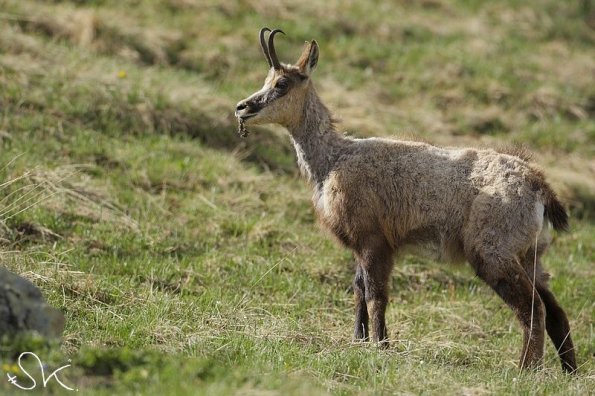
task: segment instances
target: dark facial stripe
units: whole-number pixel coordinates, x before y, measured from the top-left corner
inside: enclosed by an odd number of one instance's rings
[[[266,106],[288,94],[294,86],[303,81],[301,75],[297,74],[294,76],[290,76],[284,75],[279,77],[275,82],[273,87],[253,98],[248,104],[252,112],[258,112]]]

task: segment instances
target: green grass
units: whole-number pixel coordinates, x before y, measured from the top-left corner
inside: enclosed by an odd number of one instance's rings
[[[14,372],[14,359],[24,350],[31,349],[55,369],[73,360],[65,381],[85,394],[450,394],[588,394],[595,387],[594,216],[595,83],[593,79],[595,32],[588,25],[583,2],[472,2],[466,1],[374,2],[354,1],[340,8],[338,2],[282,1],[78,1],[44,2],[5,0],[0,5],[0,263],[37,283],[50,303],[65,312],[66,327],[61,344],[32,339],[2,341],[2,372]],[[299,179],[287,133],[277,128],[254,129],[248,139],[237,138],[233,104],[258,89],[267,71],[255,35],[262,25],[285,29],[277,44],[282,60],[294,60],[304,40],[317,38],[322,50],[314,81],[321,95],[343,122],[342,127],[354,136],[414,136],[442,145],[496,146],[516,143],[527,147],[571,208],[571,233],[558,235],[545,260],[553,289],[570,317],[581,372],[574,378],[564,375],[548,340],[544,370],[519,374],[516,364],[522,338],[512,312],[466,267],[447,266],[407,256],[395,266],[387,320],[393,347],[386,351],[351,342],[353,258],[317,228],[306,184]],[[0,391],[22,393],[1,378]],[[52,380],[48,393],[61,394],[62,389]]]

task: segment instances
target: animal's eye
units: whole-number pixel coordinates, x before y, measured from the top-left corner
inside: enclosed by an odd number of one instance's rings
[[[281,79],[277,81],[275,85],[275,88],[280,90],[284,90],[288,88],[288,83],[286,80],[282,79]]]

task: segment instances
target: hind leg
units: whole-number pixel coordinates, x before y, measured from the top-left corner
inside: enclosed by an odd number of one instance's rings
[[[478,276],[490,286],[515,313],[523,331],[523,345],[519,365],[520,369],[532,368],[540,366],[543,358],[545,325],[545,312],[544,305],[538,293],[533,287],[531,280],[516,259],[506,259],[490,254],[475,253],[469,260],[474,268]]]
[[[570,373],[575,372],[577,368],[574,348],[570,333],[570,328],[567,316],[556,300],[552,292],[545,286],[538,285],[537,289],[545,305],[546,311],[546,326],[547,332],[552,341],[555,346],[561,361],[563,370]]]
[[[506,186],[488,186],[477,195],[473,202],[469,216],[463,230],[465,254],[478,276],[494,290],[515,313],[523,332],[523,345],[519,365],[521,369],[540,366],[543,357],[545,330],[545,307],[540,296],[533,284],[533,278],[528,275],[521,263],[522,256],[535,242],[535,237],[541,233],[543,222],[543,206],[528,188],[521,191],[517,190],[518,185],[511,184]]]
[[[369,335],[368,324],[369,320],[365,297],[365,287],[364,270],[358,262],[353,284],[355,304],[355,315],[354,338],[355,340],[368,341]]]
[[[533,276],[535,270],[536,288],[544,304],[546,312],[546,329],[549,336],[553,343],[560,358],[563,370],[570,373],[575,372],[577,368],[574,347],[570,333],[570,328],[567,316],[563,309],[558,303],[554,295],[549,289],[547,285],[548,274],[544,273],[541,265],[540,258],[548,245],[545,243],[537,245],[537,254],[534,247],[529,250],[523,260],[523,265],[529,276]]]

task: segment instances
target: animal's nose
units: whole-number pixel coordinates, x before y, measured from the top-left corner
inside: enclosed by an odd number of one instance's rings
[[[238,103],[236,107],[236,113],[241,111],[247,108],[248,106],[247,102],[243,101],[242,101]]]

